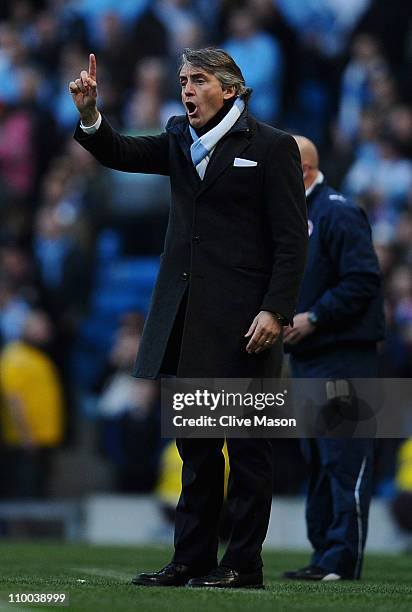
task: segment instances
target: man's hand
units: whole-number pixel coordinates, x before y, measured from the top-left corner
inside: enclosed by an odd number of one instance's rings
[[[89,71],[82,70],[80,74],[80,78],[70,82],[69,86],[69,90],[72,96],[73,101],[80,114],[83,125],[88,126],[93,125],[97,120],[99,115],[96,104],[97,93],[96,59],[94,54],[89,54]]]
[[[279,321],[273,313],[268,311],[261,311],[254,319],[248,331],[245,335],[246,339],[250,337],[249,343],[247,344],[246,351],[250,354],[258,354],[264,350],[272,347],[281,332],[281,325]]]
[[[293,320],[294,326],[292,327],[287,327],[284,332],[284,342],[291,345],[295,345],[296,344],[309,335],[315,330],[315,326],[310,322],[308,316],[308,312],[304,312],[296,315]]]

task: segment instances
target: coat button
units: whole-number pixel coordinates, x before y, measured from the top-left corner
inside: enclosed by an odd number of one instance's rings
[[[189,278],[189,273],[185,272],[184,271],[181,275],[181,279],[185,281],[187,281]]]
[[[198,235],[194,235],[192,238],[192,242],[196,244],[199,244],[200,242],[200,236]]]

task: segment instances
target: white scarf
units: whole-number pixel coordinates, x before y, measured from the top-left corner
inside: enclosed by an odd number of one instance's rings
[[[217,125],[199,138],[190,124],[189,127],[193,142],[190,149],[192,161],[201,179],[203,180],[210,158],[216,145],[220,140],[233,126],[239,118],[245,107],[245,103],[241,98],[237,98],[232,107],[229,111]]]

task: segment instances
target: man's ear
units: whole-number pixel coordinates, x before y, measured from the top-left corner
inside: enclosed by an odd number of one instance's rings
[[[226,100],[230,99],[234,97],[236,92],[235,91],[235,87],[233,86],[231,86],[223,90],[224,93],[223,94],[224,99]]]
[[[311,166],[311,165],[306,162],[305,161],[302,165],[303,177],[305,179],[310,171],[312,167]]]

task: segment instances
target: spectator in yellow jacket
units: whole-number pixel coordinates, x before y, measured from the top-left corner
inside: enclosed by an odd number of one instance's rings
[[[7,344],[0,355],[0,382],[2,393],[1,423],[6,467],[6,483],[3,476],[3,496],[12,497],[40,497],[45,495],[50,468],[52,449],[56,448],[62,441],[64,426],[64,414],[62,389],[57,370],[46,349],[53,336],[51,324],[46,314],[40,311],[33,311],[27,318],[24,328],[22,340]]]

